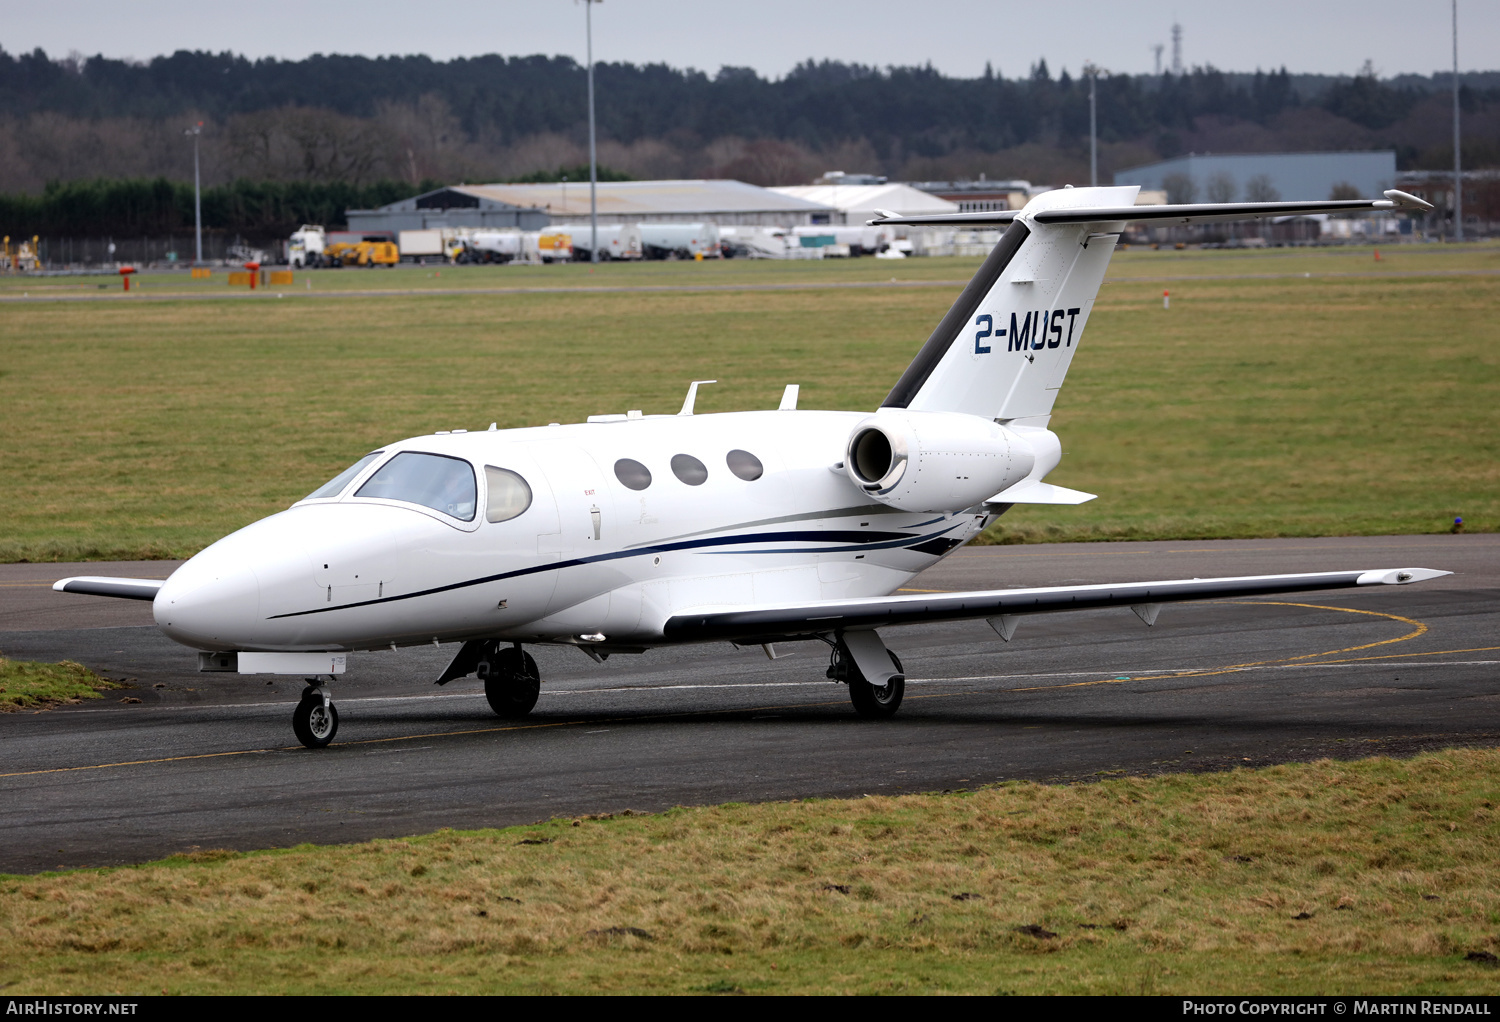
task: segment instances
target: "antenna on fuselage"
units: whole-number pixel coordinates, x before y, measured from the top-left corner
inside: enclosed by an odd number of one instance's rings
[[[717,380],[696,380],[691,382],[683,405],[678,415],[689,416],[694,414],[694,409],[698,387],[701,385],[717,383]]]

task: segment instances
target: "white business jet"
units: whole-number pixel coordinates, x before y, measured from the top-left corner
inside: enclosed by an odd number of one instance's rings
[[[597,660],[665,645],[712,642],[759,645],[773,658],[784,643],[820,640],[831,648],[827,677],[846,684],[857,713],[888,718],[902,703],[905,673],[878,629],[925,621],[984,618],[1007,642],[1022,615],[1125,606],[1151,625],[1164,602],[1411,583],[1448,572],[1405,568],[893,596],[911,578],[963,545],[1015,504],[1078,504],[1094,496],[1044,482],[1062,454],[1048,421],[1117,241],[1128,222],[1184,223],[1334,212],[1432,208],[1415,197],[1389,190],[1383,200],[1135,206],[1136,187],[1065,188],[1038,195],[1021,211],[904,218],[886,214],[875,225],[1007,225],[1002,238],[874,414],[800,409],[793,384],[776,410],[694,415],[695,381],[678,415],[600,414],[584,423],[486,431],[443,431],[382,446],[288,509],[224,537],[182,565],[165,581],[77,576],[55,583],[59,591],[151,600],[157,624],[174,640],[200,650],[201,669],[305,676],[310,682],[294,715],[294,733],[309,748],[328,745],[339,723],[327,682],[345,670],[347,653],[432,643],[463,644],[437,683],[477,674],[496,714],[523,717],[538,699],[540,677],[525,643],[570,644]]]

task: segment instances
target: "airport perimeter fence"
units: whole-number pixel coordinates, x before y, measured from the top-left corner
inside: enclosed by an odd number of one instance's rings
[[[144,269],[193,265],[195,258],[195,239],[192,232],[158,237],[41,237],[37,244],[37,254],[44,271],[59,272],[113,269],[122,264]],[[203,238],[203,260],[206,265],[240,265],[249,260],[276,263],[284,260],[282,239],[263,239],[205,232]],[[10,247],[13,253],[20,242],[30,240],[11,236]]]

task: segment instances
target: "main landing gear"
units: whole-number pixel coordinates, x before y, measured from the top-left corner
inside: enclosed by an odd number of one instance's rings
[[[308,678],[308,684],[293,715],[293,727],[295,735],[305,747],[313,749],[326,747],[335,737],[338,726],[338,715],[327,688],[316,678]]]
[[[484,683],[486,698],[493,711],[502,718],[515,719],[525,717],[536,704],[540,689],[540,675],[535,660],[521,648],[521,644],[503,645],[500,640],[467,640],[435,684],[443,685],[452,680],[473,674]]]
[[[869,630],[840,633],[834,641],[826,677],[848,684],[851,701],[857,714],[868,719],[882,719],[892,717],[898,710],[904,695],[905,677],[902,665],[896,654],[886,649],[876,632]],[[891,667],[884,666],[888,658]]]
[[[493,711],[502,718],[515,719],[526,717],[538,701],[540,686],[540,674],[534,658],[523,650],[519,643],[509,647],[499,647],[498,643],[488,642],[475,669],[475,674],[484,684],[486,698]]]

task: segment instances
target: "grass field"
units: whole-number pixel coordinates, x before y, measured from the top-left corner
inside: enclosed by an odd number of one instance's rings
[[[374,445],[436,429],[531,425],[629,408],[675,412],[689,379],[719,378],[699,396],[700,412],[774,406],[784,383],[802,384],[802,407],[874,408],[955,296],[959,286],[844,286],[967,279],[976,260],[860,260],[789,264],[740,262],[586,266],[335,271],[301,275],[284,299],[152,300],[196,286],[182,274],[145,275],[139,295],[84,302],[7,302],[0,324],[0,560],[179,557],[302,496]],[[1460,515],[1470,531],[1500,527],[1500,355],[1497,351],[1500,246],[1395,246],[1376,264],[1369,249],[1118,253],[1053,419],[1067,455],[1051,481],[1102,495],[1080,508],[1017,508],[996,527],[994,541],[1442,532]],[[0,298],[99,294],[94,277],[0,280]],[[484,293],[482,288],[579,287],[579,293]],[[450,294],[330,294],[370,289],[457,290]],[[1174,293],[1171,311],[1161,310],[1162,278]],[[819,286],[800,290],[732,290],[786,284]],[[228,293],[221,281],[199,282],[201,293]],[[707,284],[731,290],[659,290]]]
[[[678,809],[661,815],[556,820],[538,826],[243,854],[208,850],[131,868],[0,878],[0,985],[11,995],[106,993],[807,993],[1490,994],[1495,986],[1494,953],[1500,950],[1500,893],[1493,881],[1500,751],[1457,750],[1400,761],[1321,762],[1199,776],[1133,777],[1062,787],[1014,783],[967,793]]]
[[[0,656],[0,713],[39,708],[100,698],[103,691],[123,687],[120,683],[100,676],[83,665],[70,661],[55,664],[13,660]]]
[[[0,878],[0,987],[9,994],[298,992],[1117,993],[1491,993],[1500,943],[1500,896],[1493,881],[1500,751],[1463,749],[1404,761],[1381,759],[1054,786],[1019,783],[963,793],[715,807],[242,854],[209,850],[131,868]],[[529,425],[630,408],[675,412],[688,379],[719,378],[699,395],[700,412],[774,406],[784,383],[802,383],[802,407],[874,408],[959,289],[899,284],[965,280],[976,260],[853,261],[812,264],[743,263],[319,273],[279,298],[203,301],[226,286],[147,274],[139,295],[84,302],[12,301],[19,296],[99,296],[96,279],[0,279],[0,560],[181,556],[300,497],[375,444],[439,428]],[[1410,247],[1310,252],[1122,252],[1117,257],[1053,421],[1068,454],[1050,480],[1103,495],[1080,508],[1019,509],[1001,520],[996,541],[1443,531],[1461,513],[1472,530],[1500,528],[1496,425],[1500,420],[1500,246]],[[0,663],[0,701],[26,681],[33,704],[101,688],[71,667]],[[488,288],[577,288],[577,293],[487,293]],[[379,297],[370,288],[434,292]]]

